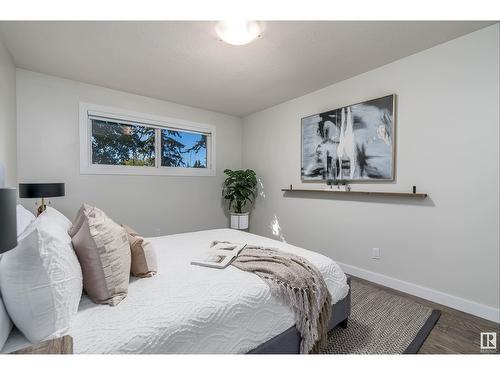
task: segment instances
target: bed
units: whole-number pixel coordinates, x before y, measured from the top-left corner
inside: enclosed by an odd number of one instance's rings
[[[216,240],[247,243],[273,247],[305,257],[321,271],[332,296],[333,310],[330,327],[346,323],[350,308],[350,289],[347,277],[335,262],[320,254],[260,236],[231,229],[217,229],[158,237],[149,239],[155,248],[158,260],[159,274],[147,279],[131,278],[127,298],[115,307],[94,304],[84,295],[81,300],[78,312],[68,333],[74,339],[74,354],[119,353],[125,354],[148,353],[298,353],[299,336],[294,326],[293,314],[287,306],[273,298],[268,286],[256,275],[231,267],[221,270],[191,265],[190,260],[198,259],[212,241]],[[10,352],[30,345],[18,331],[14,330],[1,352]]]

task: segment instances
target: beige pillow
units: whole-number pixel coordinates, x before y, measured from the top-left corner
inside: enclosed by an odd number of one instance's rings
[[[73,222],[71,226],[68,230],[68,233],[71,238],[77,233],[81,226],[85,218],[84,212],[89,212],[95,208],[87,204],[83,204],[77,213],[76,217]]]
[[[116,305],[126,297],[128,290],[130,266],[131,262],[130,249],[126,231],[120,226],[107,217],[105,213],[97,208],[85,205],[80,210],[74,225],[78,229],[72,238],[72,243],[82,268],[84,289],[88,296],[96,303],[103,304]]]
[[[131,274],[137,277],[141,277],[141,278],[154,276],[157,272],[157,264],[155,252],[150,242],[149,242],[142,237],[133,229],[126,225],[122,225],[127,232],[131,250]]]

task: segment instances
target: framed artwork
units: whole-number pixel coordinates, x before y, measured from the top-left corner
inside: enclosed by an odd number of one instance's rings
[[[301,120],[301,177],[303,181],[346,180],[350,182],[373,181],[393,181],[395,177],[395,105],[396,94],[378,98],[336,109],[326,112],[306,117]]]

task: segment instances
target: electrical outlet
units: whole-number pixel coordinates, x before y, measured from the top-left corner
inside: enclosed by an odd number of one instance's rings
[[[372,248],[372,259],[378,260],[381,259],[381,252],[380,248]]]

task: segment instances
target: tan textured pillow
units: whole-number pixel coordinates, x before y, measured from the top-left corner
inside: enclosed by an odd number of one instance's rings
[[[157,272],[157,264],[155,252],[150,242],[149,242],[139,235],[138,232],[126,225],[122,225],[127,232],[131,250],[131,274],[137,277],[141,277],[141,278],[154,276]]]
[[[116,305],[126,297],[128,290],[130,266],[131,262],[130,249],[126,231],[120,226],[107,217],[105,213],[97,208],[85,205],[79,212],[83,217],[78,229],[72,238],[72,243],[82,268],[84,289],[88,296],[96,303],[103,304]],[[76,225],[79,218],[77,214]]]
[[[84,212],[88,212],[95,208],[91,206],[86,204],[83,204],[77,213],[76,217],[73,222],[71,226],[68,230],[68,233],[71,238],[77,233],[81,226],[85,218]]]

